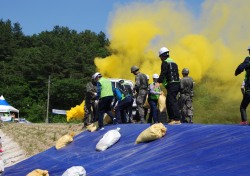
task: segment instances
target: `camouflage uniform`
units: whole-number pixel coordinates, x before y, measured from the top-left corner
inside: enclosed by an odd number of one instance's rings
[[[135,90],[137,94],[136,95],[136,102],[141,122],[145,122],[144,116],[145,110],[143,107],[144,104],[146,100],[147,92],[148,94],[148,82],[147,78],[145,74],[139,72],[135,77]]]
[[[95,121],[97,121],[96,116],[96,107],[97,105],[95,103],[96,91],[97,93],[96,83],[93,81],[86,83],[86,93],[85,100],[84,113],[85,111],[84,120],[84,124],[86,125],[87,123],[91,123]],[[90,120],[89,117],[89,116],[91,116]]]
[[[185,77],[183,77],[180,81],[180,95],[179,102],[181,114],[181,121],[184,123],[193,123],[193,113],[192,98],[194,93],[193,90],[193,79],[191,77],[187,76]],[[188,118],[190,119],[187,119]]]

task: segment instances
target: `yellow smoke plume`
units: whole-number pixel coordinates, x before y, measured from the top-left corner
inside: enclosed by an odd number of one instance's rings
[[[155,73],[160,73],[160,66],[161,62],[158,56],[158,51],[160,47],[165,46],[170,50],[170,57],[174,59],[179,66],[179,73],[185,67],[190,68],[190,76],[198,83],[205,78],[210,78],[211,82],[210,85],[213,91],[226,92],[233,98],[241,98],[240,93],[240,87],[244,74],[237,77],[233,76],[236,68],[244,59],[248,53],[246,49],[250,42],[248,38],[250,31],[250,25],[247,21],[250,15],[248,12],[250,1],[240,0],[230,0],[210,1],[208,0],[203,2],[200,15],[196,15],[186,7],[187,1],[156,1],[152,3],[147,3],[137,2],[119,6],[115,10],[111,15],[109,26],[109,34],[111,42],[110,48],[112,55],[106,58],[96,58],[95,63],[99,71],[106,77],[115,77],[134,80],[134,76],[130,72],[130,66],[135,65],[140,66],[140,71],[151,76]]]
[[[79,105],[75,105],[77,106],[73,107],[68,111],[66,111],[67,122],[71,121],[72,120],[82,120],[84,116],[84,107],[85,101],[84,101]]]
[[[190,71],[190,75],[198,85],[204,79],[209,78],[208,90],[217,95],[223,95],[227,98],[237,100],[241,98],[240,86],[245,74],[235,77],[234,72],[236,68],[244,59],[248,55],[247,46],[250,45],[250,24],[248,20],[250,17],[249,9],[250,5],[250,1],[244,0],[220,0],[218,1],[204,0],[201,7],[201,13],[198,15],[193,13],[186,5],[189,1],[155,1],[151,3],[135,2],[121,5],[117,5],[115,11],[110,14],[109,25],[109,38],[111,42],[110,49],[112,55],[105,58],[96,58],[95,61],[98,71],[107,77],[121,78],[134,80],[134,75],[130,73],[131,66],[135,65],[139,66],[141,72],[149,75],[151,82],[153,73],[160,73],[160,66],[161,62],[158,56],[158,51],[160,47],[165,46],[170,50],[170,57],[176,61],[179,66],[179,74],[184,67],[188,67]],[[70,112],[70,117],[74,117],[73,113]]]

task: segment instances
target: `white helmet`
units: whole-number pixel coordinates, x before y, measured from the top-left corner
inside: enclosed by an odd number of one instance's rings
[[[249,45],[247,50],[250,50],[250,45]]]
[[[96,79],[98,75],[99,76],[103,76],[98,72],[96,72],[96,73],[92,75],[92,79]]]
[[[163,47],[161,48],[160,48],[159,52],[159,56],[163,54],[164,53],[169,52],[168,48],[164,47]]]
[[[147,79],[149,79],[149,75],[146,74]]]
[[[160,78],[159,77],[159,75],[157,74],[153,74],[153,78],[156,79]]]

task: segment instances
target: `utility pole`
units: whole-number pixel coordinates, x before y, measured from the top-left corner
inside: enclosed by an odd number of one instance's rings
[[[48,123],[49,122],[48,118],[49,110],[49,106],[50,92],[50,76],[49,74],[48,83],[48,90],[47,103],[47,111],[46,116],[45,123]]]

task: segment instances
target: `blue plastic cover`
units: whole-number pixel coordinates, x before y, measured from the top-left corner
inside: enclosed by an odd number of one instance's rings
[[[60,176],[69,168],[73,166],[83,166],[86,170],[88,176],[109,176],[117,175],[136,176],[140,175],[149,176],[165,175],[190,176],[239,176],[250,175],[250,127],[237,125],[207,125],[189,124],[173,125],[175,126],[166,125],[167,129],[167,134],[162,138],[151,142],[135,144],[135,140],[142,131],[149,127],[149,124],[124,124],[120,125],[114,125],[106,126],[104,130],[91,133],[87,131],[83,132],[75,137],[73,142],[64,148],[57,150],[53,147],[43,152],[5,169],[4,175],[15,176],[24,176],[33,170],[38,169],[48,170],[51,176]],[[95,150],[96,145],[105,133],[109,130],[117,128],[120,127],[121,137],[117,143],[103,152],[99,152]]]

